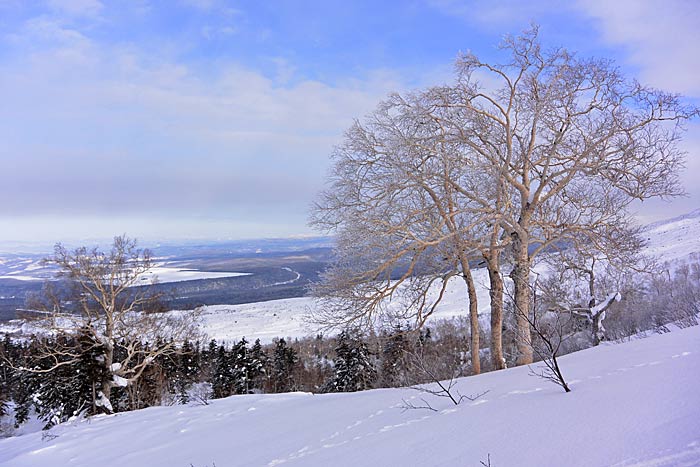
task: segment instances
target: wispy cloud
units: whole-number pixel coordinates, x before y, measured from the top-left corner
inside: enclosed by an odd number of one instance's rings
[[[513,27],[523,28],[527,27],[528,23],[558,10],[568,10],[569,8],[566,4],[555,0],[535,0],[531,1],[507,0],[496,2],[453,0],[427,0],[428,4],[445,14],[459,17],[496,28],[504,33],[510,32]]]
[[[296,5],[281,2],[275,8],[261,1],[259,7],[233,10],[229,1],[185,0],[163,4],[142,0],[126,2],[67,0],[29,5],[17,0],[0,0],[0,121],[0,159],[14,171],[0,186],[0,219],[0,236],[30,234],[58,235],[53,227],[68,230],[69,217],[97,229],[100,217],[113,219],[108,228],[140,235],[132,226],[151,232],[173,230],[178,221],[185,231],[223,228],[245,219],[268,230],[304,231],[306,209],[323,182],[331,151],[353,119],[365,115],[390,91],[449,81],[450,59],[466,47],[485,54],[493,53],[500,34],[526,29],[531,19],[547,24],[542,37],[556,30],[559,38],[607,44],[624,53],[616,58],[639,69],[643,81],[697,95],[697,59],[692,49],[699,41],[691,25],[693,9],[659,13],[659,25],[647,23],[657,18],[653,6],[584,0],[576,8],[555,5],[553,0],[492,2],[431,1],[430,7],[419,1],[405,8],[350,1],[337,8],[325,2]],[[674,44],[670,31],[686,36]],[[37,228],[42,217],[51,228]],[[628,19],[624,8],[633,9]]]
[[[51,10],[60,14],[72,17],[98,17],[102,12],[104,8],[103,3],[98,0],[48,0],[48,5]]]
[[[700,28],[698,24],[700,16],[700,2],[692,0],[649,0],[641,2],[634,0],[579,0],[578,5],[587,14],[597,19],[605,40],[623,47],[626,53],[626,59],[640,68],[642,79],[656,86],[696,97],[700,97],[700,55],[698,48],[700,41]]]
[[[0,64],[0,118],[7,123],[0,128],[0,150],[5,161],[14,167],[16,176],[0,186],[0,198],[13,201],[0,204],[0,217],[13,218],[13,226],[37,216],[116,216],[126,219],[170,216],[257,220],[262,225],[291,224],[304,231],[305,209],[322,183],[331,150],[353,118],[367,113],[388,91],[403,87],[398,76],[386,71],[369,72],[362,77],[329,83],[304,78],[289,82],[295,66],[287,60],[273,59],[276,68],[271,77],[230,60],[201,66],[170,59],[157,59],[148,51],[129,44],[103,44],[46,16],[29,20],[13,40],[14,48],[28,52],[16,54],[14,59]]]

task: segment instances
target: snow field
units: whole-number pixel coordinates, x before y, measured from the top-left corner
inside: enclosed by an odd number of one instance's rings
[[[208,338],[213,338],[220,342],[234,342],[243,337],[252,342],[259,338],[262,343],[270,343],[273,339],[281,337],[301,338],[314,334],[319,330],[308,318],[321,305],[312,296],[236,305],[213,305],[203,307],[201,318],[201,328]],[[467,314],[468,305],[465,283],[460,277],[453,277],[450,281],[445,296],[431,319],[447,319]],[[488,329],[489,303],[489,289],[487,272],[483,268],[472,271],[478,290],[479,312],[483,325]],[[388,307],[401,307],[399,302],[388,303]],[[439,289],[435,287],[431,292],[431,296],[436,297]]]
[[[670,262],[686,259],[690,254],[700,252],[700,209],[696,209],[688,214],[664,221],[650,224],[642,234],[642,238],[648,241],[644,252],[649,255],[656,256]]]
[[[163,266],[158,266],[151,269],[146,273],[142,274],[140,278],[141,282],[145,284],[149,284],[155,280],[159,283],[166,283],[206,279],[214,279],[249,275],[249,273],[231,272],[211,272]]]
[[[41,467],[46,466],[213,466],[355,466],[359,465],[404,466],[420,465],[477,466],[489,457],[492,466],[671,466],[700,464],[700,393],[697,388],[700,371],[700,326],[621,344],[608,344],[561,357],[561,365],[573,391],[567,394],[553,384],[529,375],[527,366],[460,379],[456,387],[463,395],[489,391],[474,402],[466,401],[456,407],[448,400],[407,388],[374,390],[356,393],[316,395],[301,393],[238,396],[211,401],[209,405],[158,407],[59,425],[50,431],[50,436],[34,433],[0,441],[0,465]],[[403,408],[404,400],[420,404],[422,397],[438,411]]]

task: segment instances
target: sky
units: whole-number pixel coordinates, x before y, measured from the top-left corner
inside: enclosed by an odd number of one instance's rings
[[[609,57],[630,77],[650,85],[683,94],[690,103],[700,104],[700,27],[700,2],[689,0],[466,1],[448,0],[367,1],[306,0],[288,1],[160,0],[0,0],[0,243],[69,241],[125,234],[145,240],[222,239],[281,237],[314,234],[307,221],[309,207],[324,184],[332,150],[354,119],[368,114],[387,94],[449,82],[457,53],[471,51],[485,59],[498,58],[497,45],[506,33],[516,34],[536,22],[545,45],[566,47],[582,56]],[[643,222],[678,215],[700,207],[700,122],[690,123],[682,145],[690,155],[682,178],[689,196],[668,202],[654,201],[635,205],[635,212]]]

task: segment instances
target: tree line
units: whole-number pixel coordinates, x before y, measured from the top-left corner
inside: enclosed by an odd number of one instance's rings
[[[464,323],[455,322],[439,325],[437,334],[428,329],[421,331],[397,328],[378,336],[369,337],[351,329],[332,337],[319,336],[295,340],[277,339],[272,344],[262,345],[258,339],[252,344],[244,338],[231,344],[211,340],[207,343],[184,341],[176,353],[159,355],[152,359],[138,380],[111,388],[111,412],[120,412],[167,404],[207,403],[211,400],[235,395],[303,391],[318,393],[358,391],[378,387],[394,387],[430,381],[426,376],[415,372],[411,359],[418,358],[430,364],[440,376],[448,378],[470,374],[469,364],[465,355],[454,350],[463,347],[466,336]],[[0,344],[0,415],[6,414],[12,403],[15,427],[20,427],[34,412],[44,422],[46,429],[77,416],[104,413],[98,394],[104,380],[103,349],[93,341],[88,331],[53,336],[13,339],[7,334]],[[74,350],[64,357],[49,356],[42,350],[48,346]],[[125,342],[116,342],[114,349],[116,358],[122,358],[127,352]],[[164,344],[162,342],[144,343],[143,354]],[[72,358],[72,354],[81,354],[79,359]],[[49,368],[53,371],[40,371]]]

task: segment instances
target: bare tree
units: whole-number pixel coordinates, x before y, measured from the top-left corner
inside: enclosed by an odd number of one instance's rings
[[[435,308],[436,301],[426,301],[430,284],[438,283],[443,291],[448,277],[461,274],[469,283],[469,261],[480,256],[485,260],[491,282],[492,356],[496,369],[503,366],[501,335],[503,292],[501,256],[507,249],[511,257],[517,332],[519,365],[533,362],[533,351],[529,342],[531,305],[530,274],[535,257],[574,237],[604,235],[628,216],[626,209],[633,200],[682,194],[677,175],[685,154],[677,146],[685,121],[698,115],[698,108],[685,105],[678,96],[651,89],[624,78],[609,60],[584,60],[562,49],[543,50],[536,26],[518,37],[507,37],[502,46],[506,59],[501,63],[487,63],[472,54],[461,55],[456,64],[457,76],[454,83],[387,99],[362,123],[356,121],[337,150],[328,189],[322,193],[311,218],[319,228],[338,233],[338,259],[316,291],[322,296],[352,292],[338,309],[344,320],[366,320],[407,281],[421,285],[418,299],[408,304],[418,322],[423,322]],[[424,264],[435,265],[431,274],[418,267]],[[435,251],[446,252],[446,256],[435,262]],[[333,281],[347,285],[334,291]]]
[[[465,401],[473,402],[488,393],[488,390],[483,391],[475,394],[465,395],[455,388],[456,378],[459,376],[460,370],[456,364],[450,371],[449,380],[442,380],[436,372],[430,366],[420,351],[416,352],[407,352],[408,359],[415,372],[428,378],[430,384],[413,385],[411,388],[428,395],[445,398],[449,399],[454,405],[458,405]],[[427,409],[433,411],[438,411],[425,398],[421,398],[422,405],[417,405],[404,399],[402,407],[404,410],[415,409]]]
[[[439,136],[442,130],[429,115],[424,95],[418,94],[404,98],[396,94],[380,105],[365,124],[356,123],[347,133],[346,141],[335,152],[336,165],[331,176],[331,187],[323,192],[312,213],[312,223],[319,228],[337,233],[336,260],[324,274],[322,282],[313,288],[314,295],[328,299],[324,313],[317,317],[320,322],[340,327],[359,323],[370,324],[378,312],[385,311],[388,299],[403,299],[397,318],[414,320],[419,326],[433,313],[443,297],[450,278],[460,275],[467,287],[471,334],[472,365],[475,373],[480,373],[478,303],[470,262],[480,255],[473,239],[484,223],[476,211],[468,209],[449,181],[460,169],[455,159],[447,156],[450,150]]]
[[[196,336],[196,311],[176,314],[159,312],[155,306],[160,296],[143,283],[144,275],[154,266],[150,251],[137,248],[136,241],[120,235],[115,238],[109,253],[83,247],[71,251],[60,244],[56,245],[54,255],[45,261],[59,267],[58,277],[70,284],[70,291],[62,297],[54,287],[49,287],[43,297],[34,301],[33,306],[48,312],[49,316],[38,323],[52,333],[78,333],[91,343],[90,349],[52,344],[41,349],[41,359],[55,362],[40,369],[27,368],[23,370],[38,372],[51,372],[61,366],[75,364],[87,350],[98,350],[98,362],[103,368],[103,379],[98,382],[93,401],[94,409],[110,413],[113,409],[110,399],[112,388],[134,383],[157,357],[176,353],[181,343]]]
[[[606,223],[608,214],[581,195],[590,189],[604,195],[606,201],[617,205],[620,213],[634,199],[673,196],[682,193],[677,177],[685,155],[676,147],[684,121],[698,115],[698,109],[684,105],[678,96],[651,89],[625,79],[609,61],[580,59],[563,49],[543,50],[535,27],[520,36],[507,38],[502,47],[511,55],[508,60],[500,64],[485,63],[469,53],[458,61],[458,89],[461,99],[455,104],[479,120],[488,120],[487,130],[467,128],[464,137],[481,159],[501,169],[499,181],[504,182],[511,197],[505,209],[496,213],[511,236],[514,266],[511,275],[514,283],[517,308],[523,311],[518,317],[518,333],[526,338],[530,303],[529,273],[533,258],[554,243],[564,240],[573,232],[585,232],[593,225]],[[529,363],[533,357],[525,340],[520,347],[519,363]],[[478,82],[483,73],[496,82],[488,92]],[[559,217],[565,217],[568,222],[552,222]],[[561,210],[568,207],[569,213],[563,216]]]
[[[566,381],[561,368],[557,359],[561,354],[562,346],[570,336],[567,325],[571,318],[571,313],[549,311],[541,314],[537,309],[537,305],[535,302],[534,312],[526,314],[516,308],[516,316],[522,314],[534,336],[516,336],[522,342],[526,342],[531,348],[536,359],[542,363],[538,368],[530,368],[530,374],[551,382],[563,388],[566,393],[571,391]],[[537,286],[537,280],[533,286],[533,294],[536,298]]]

